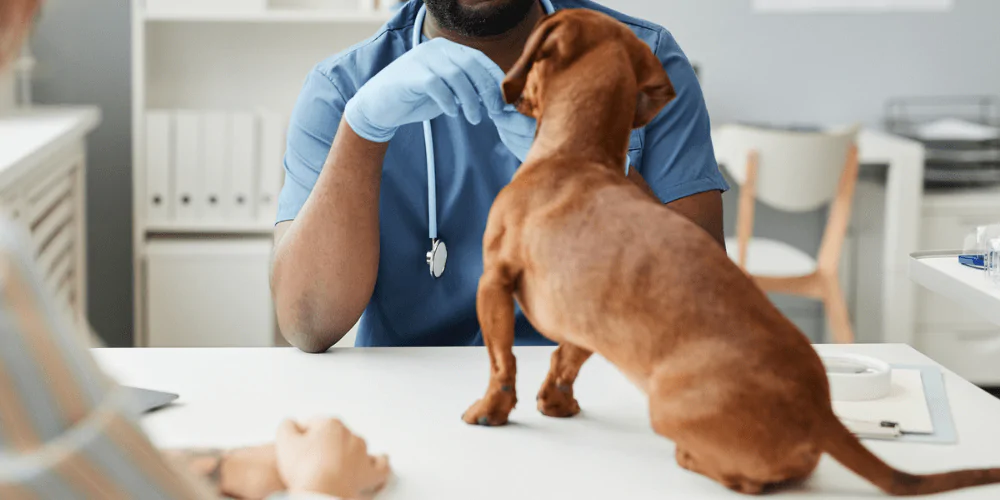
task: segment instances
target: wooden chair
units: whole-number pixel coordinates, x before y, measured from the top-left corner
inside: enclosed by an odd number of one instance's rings
[[[737,237],[727,239],[727,247],[731,257],[767,292],[802,296],[822,300],[834,340],[838,343],[854,343],[854,335],[843,291],[839,282],[838,273],[858,172],[857,127],[835,132],[800,132],[751,128],[744,126],[726,126],[721,129],[716,137],[717,154],[730,175],[741,187],[737,220]],[[753,236],[755,202],[759,201],[776,209],[788,212],[808,212],[830,204],[829,215],[818,256],[814,258],[784,242]]]

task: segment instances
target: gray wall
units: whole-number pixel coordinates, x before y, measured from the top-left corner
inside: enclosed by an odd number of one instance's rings
[[[714,122],[741,120],[785,122],[852,122],[879,123],[885,99],[895,96],[945,94],[1000,94],[1000,34],[995,21],[1000,18],[1000,3],[995,0],[957,0],[954,12],[942,14],[830,15],[764,15],[752,13],[750,0],[604,0],[607,5],[661,24],[671,30],[691,58],[701,66],[703,83]],[[49,7],[33,43],[42,65],[35,90],[40,103],[97,103],[105,110],[105,122],[91,140],[89,189],[91,321],[112,345],[130,343],[132,315],[130,164],[129,12],[124,0],[49,0]],[[790,216],[759,210],[759,233],[789,241],[812,253],[818,245],[822,213]],[[732,229],[735,212],[734,192],[727,198],[727,227]],[[815,305],[790,305],[812,309]]]
[[[751,11],[752,0],[605,0],[607,4],[666,26],[675,36],[688,55],[702,66],[702,80],[715,121],[741,119],[812,122],[817,121],[879,123],[885,99],[909,95],[1000,94],[1000,32],[996,23],[1000,16],[1000,3],[995,0],[955,0],[956,8],[950,13],[846,14],[817,15],[761,14]]]
[[[752,12],[752,0],[605,0],[607,5],[661,24],[671,31],[688,55],[700,68],[700,74],[713,122],[746,121],[785,123],[861,123],[880,127],[885,101],[895,97],[935,95],[1000,95],[1000,33],[995,22],[1000,18],[1000,3],[995,0],[956,0],[956,8],[948,13],[849,14],[763,14]],[[818,249],[826,211],[802,215],[783,214],[758,205],[755,233],[790,243],[812,254]],[[821,340],[825,319],[820,305],[813,301],[777,296],[775,301],[813,340]],[[735,228],[737,188],[725,195],[727,234]],[[872,332],[858,332],[859,338],[872,338]]]
[[[45,0],[45,10],[32,41],[32,49],[40,63],[34,88],[36,102],[58,104],[96,104],[102,108],[104,121],[89,140],[88,191],[88,220],[89,310],[91,323],[110,346],[131,345],[132,334],[131,169],[130,11],[126,0]]]
[[[950,13],[849,14],[803,15],[753,13],[751,0],[605,0],[605,4],[664,25],[670,30],[692,60],[700,66],[702,83],[714,123],[739,120],[784,123],[849,123],[858,121],[876,126],[880,125],[886,99],[905,96],[983,94],[1000,96],[1000,3],[995,0],[956,0],[956,8]],[[812,251],[817,247],[820,229],[795,222],[799,217],[783,218],[764,209],[759,229]],[[735,203],[727,206],[727,227],[732,229],[735,218]]]

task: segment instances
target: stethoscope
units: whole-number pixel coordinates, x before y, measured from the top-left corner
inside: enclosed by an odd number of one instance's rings
[[[431,249],[426,255],[426,261],[432,276],[436,279],[442,276],[446,268],[448,254],[447,245],[438,236],[436,188],[436,165],[431,121],[423,121],[423,130],[425,146],[427,170],[428,220],[428,234],[431,244]],[[422,43],[423,27],[426,16],[426,5],[421,5],[416,17],[412,39],[413,48]],[[540,0],[547,15],[554,13],[555,9],[550,0]],[[625,171],[628,176],[629,163],[627,158]]]

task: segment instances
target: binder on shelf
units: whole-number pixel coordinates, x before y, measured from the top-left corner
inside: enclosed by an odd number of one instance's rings
[[[176,218],[180,221],[189,222],[200,220],[201,212],[204,181],[202,163],[202,141],[203,135],[202,118],[199,113],[186,111],[178,111],[175,116],[175,183],[176,191],[175,196]]]
[[[257,120],[254,114],[248,113],[235,113],[231,115],[231,132],[229,144],[229,182],[230,188],[227,194],[228,220],[235,222],[254,222],[254,199],[256,195],[254,185],[256,181],[258,133]]]
[[[228,214],[229,199],[228,192],[230,161],[229,163],[230,120],[227,114],[219,112],[205,113],[203,120],[204,130],[203,159],[202,163],[204,170],[203,176],[204,182],[204,189],[202,195],[203,219],[210,221],[220,221],[225,219]]]
[[[173,217],[173,199],[174,195],[171,184],[173,166],[172,125],[172,117],[170,113],[159,111],[148,111],[146,115],[145,127],[146,131],[145,172],[146,179],[145,200],[146,218],[149,223],[162,223],[170,221]]]
[[[284,179],[284,157],[287,125],[285,117],[278,113],[264,111],[259,113],[261,121],[260,158],[258,176],[258,190],[255,210],[258,221],[265,224],[274,222],[277,214],[277,201]]]

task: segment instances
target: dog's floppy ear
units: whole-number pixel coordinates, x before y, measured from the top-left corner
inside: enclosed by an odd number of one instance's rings
[[[553,36],[551,41],[550,36],[560,24],[559,20],[550,15],[540,21],[530,36],[520,57],[507,74],[502,84],[504,99],[507,104],[514,104],[520,99],[527,84],[527,78],[535,62],[550,55],[550,42],[557,42]]]
[[[638,102],[633,127],[640,128],[651,122],[667,104],[677,96],[671,81],[658,58],[646,44],[636,38],[633,44],[632,57],[638,85]]]

